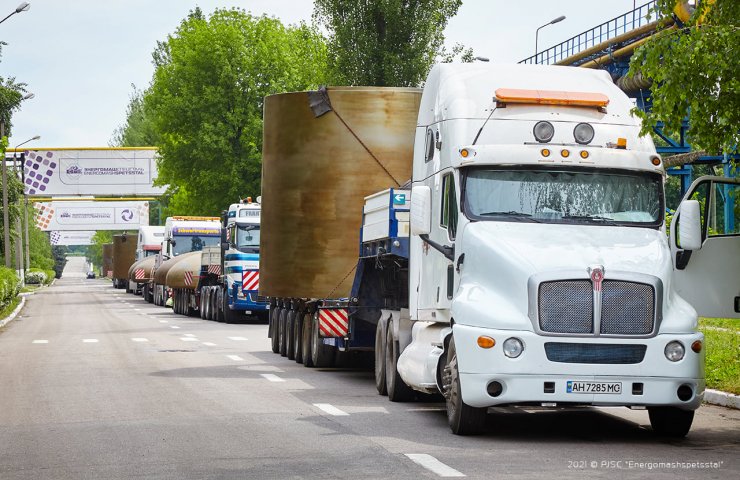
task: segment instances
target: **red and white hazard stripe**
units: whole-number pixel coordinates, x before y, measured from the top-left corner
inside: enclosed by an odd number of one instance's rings
[[[145,270],[143,269],[136,269],[134,273],[135,279],[144,279],[145,277]]]
[[[108,270],[106,273],[107,278],[112,278],[112,270]]]
[[[259,270],[252,270],[250,271],[243,271],[242,276],[242,285],[243,291],[250,291],[259,289]]]
[[[221,275],[221,266],[217,264],[215,265],[208,265],[208,267],[207,269],[208,273],[217,275]]]
[[[319,332],[322,337],[345,337],[348,335],[349,325],[349,315],[347,309],[319,309]]]
[[[184,275],[184,281],[186,285],[192,285],[193,280],[193,276],[192,272],[188,271],[186,271]]]

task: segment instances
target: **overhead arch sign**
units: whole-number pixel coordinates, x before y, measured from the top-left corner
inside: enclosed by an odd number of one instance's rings
[[[34,204],[37,214],[37,227],[43,231],[77,231],[100,230],[138,230],[139,226],[149,224],[149,203],[144,201],[108,201],[104,202],[86,201],[55,201],[51,202],[38,202]]]
[[[83,148],[77,149],[59,148],[48,149],[8,151],[23,163],[25,194],[31,196],[70,195],[104,195],[108,196],[129,195],[161,195],[167,187],[152,185],[157,176],[156,163],[156,148]]]

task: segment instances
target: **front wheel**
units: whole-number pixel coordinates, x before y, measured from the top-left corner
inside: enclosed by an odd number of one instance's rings
[[[462,399],[458,363],[454,339],[451,338],[447,354],[447,363],[442,376],[445,399],[449,426],[454,434],[459,435],[474,435],[480,433],[485,425],[487,414],[487,409],[472,407],[464,403]]]
[[[694,410],[684,410],[674,407],[648,407],[648,412],[651,425],[656,434],[663,436],[678,438],[685,437],[688,433],[693,422],[694,414]]]

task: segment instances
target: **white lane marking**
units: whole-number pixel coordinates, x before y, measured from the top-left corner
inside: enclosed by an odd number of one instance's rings
[[[313,404],[318,408],[327,413],[334,416],[348,416],[348,413],[330,404]]]
[[[139,337],[135,337],[130,339],[133,341],[136,342],[148,342],[148,339]]]
[[[159,320],[160,323],[168,323],[168,320]]]
[[[83,339],[82,342],[85,343],[98,343],[98,339]]]
[[[285,382],[285,380],[273,374],[259,374],[263,377],[269,381],[274,382]]]
[[[189,337],[181,337],[180,339],[181,341],[192,342],[198,341],[198,339],[197,338]]]
[[[32,343],[35,344],[47,344],[50,342],[47,340],[33,340]]]
[[[226,337],[229,339],[235,341],[246,341],[247,339],[247,338],[239,336],[236,336],[232,337]]]
[[[465,477],[466,475],[456,470],[441,462],[431,455],[425,454],[404,454],[415,463],[433,472],[442,477]]]
[[[178,329],[181,327],[177,326],[171,326],[172,329]]]
[[[217,346],[217,344],[210,342],[202,342],[203,345],[208,346]]]
[[[227,358],[234,361],[242,361],[245,360],[241,357],[237,355],[227,355]]]
[[[140,311],[140,309],[138,308],[134,308],[135,311]]]
[[[182,335],[184,336],[189,337],[193,337],[197,336],[195,334],[187,333],[185,334]]]

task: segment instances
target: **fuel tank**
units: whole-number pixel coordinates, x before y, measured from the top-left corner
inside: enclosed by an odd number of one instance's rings
[[[154,276],[154,283],[160,285],[167,285],[166,281],[169,273],[171,269],[178,263],[191,256],[197,256],[198,262],[200,259],[200,251],[195,251],[182,254],[164,261],[155,271]]]
[[[166,276],[165,286],[172,288],[198,289],[199,277],[201,266],[201,251],[195,251],[176,257],[181,260],[171,266]]]
[[[381,190],[402,185],[411,179],[414,136],[421,95],[421,89],[366,87],[330,87],[324,91],[277,94],[265,98],[264,119],[260,261],[260,295],[274,297],[307,298],[341,298],[349,295],[353,279],[353,270],[357,264],[364,197]]]
[[[136,262],[129,268],[128,275],[128,279],[137,283],[148,283],[152,278],[153,269],[155,264],[156,256],[152,255]],[[143,277],[136,278],[137,269],[143,271]]]

